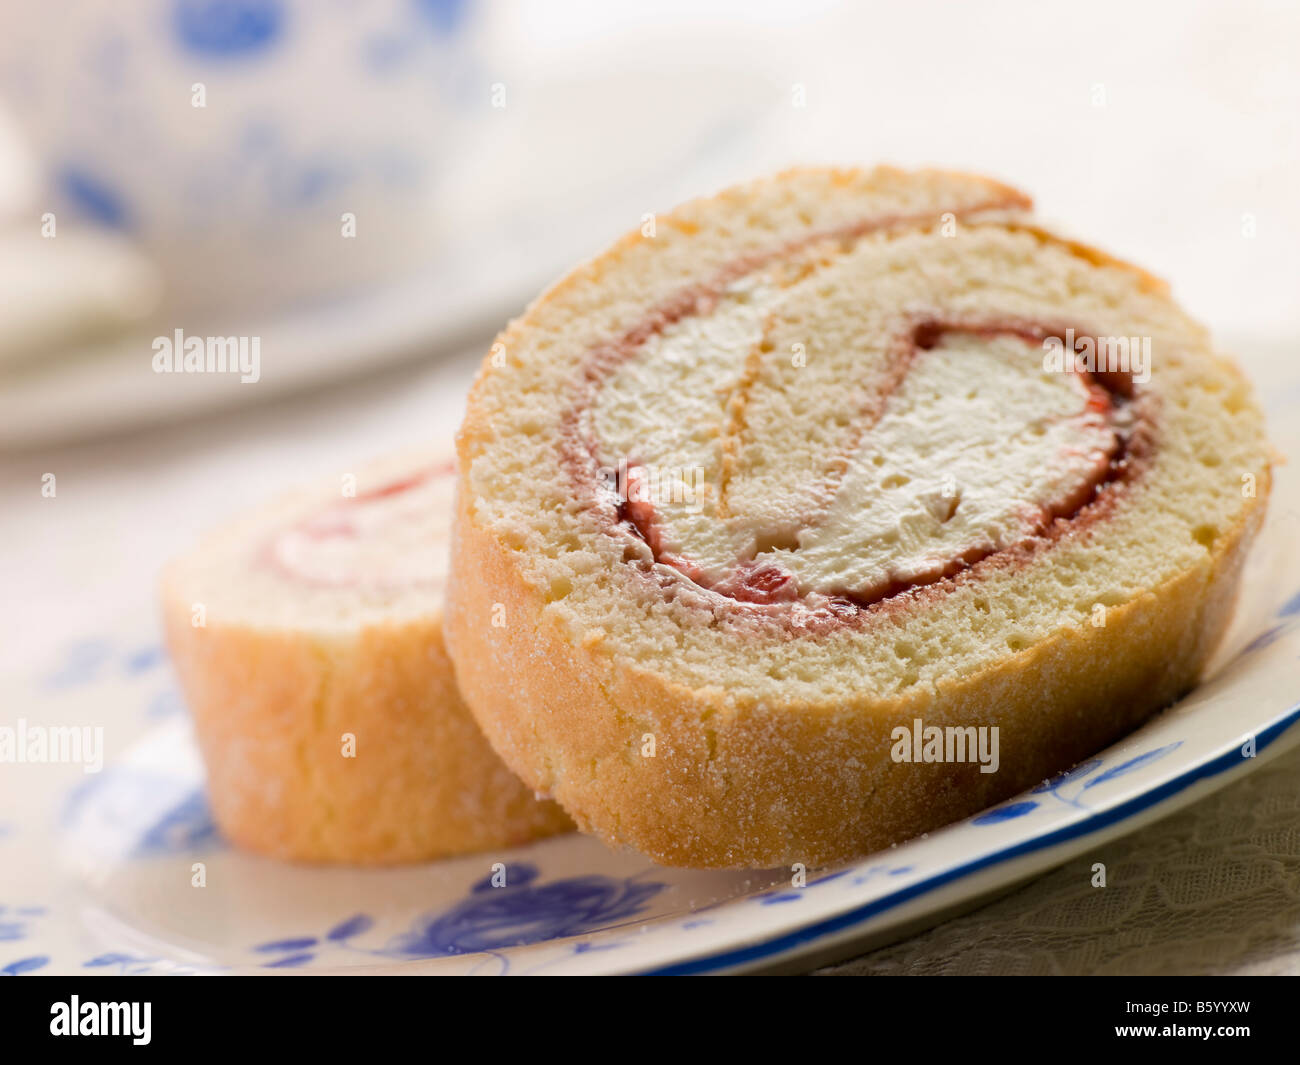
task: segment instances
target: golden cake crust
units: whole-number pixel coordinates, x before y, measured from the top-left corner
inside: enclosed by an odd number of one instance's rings
[[[528,785],[559,800],[583,830],[671,865],[736,868],[835,862],[900,842],[1002,801],[1111,743],[1193,687],[1229,620],[1245,554],[1263,518],[1270,480],[1267,460],[1249,469],[1256,489],[1221,526],[1205,533],[1205,550],[1194,563],[1122,602],[1107,604],[1104,626],[1071,623],[1013,653],[1000,652],[987,667],[885,696],[864,688],[832,698],[776,697],[673,676],[662,655],[643,666],[598,621],[553,609],[566,593],[533,567],[531,535],[485,519],[475,488],[475,462],[503,446],[499,420],[510,415],[488,356],[470,397],[458,444],[459,476],[446,616],[447,638],[461,692],[494,749]],[[1029,198],[1005,185],[966,175],[882,170],[795,170],[688,205],[656,222],[674,240],[694,237],[711,209],[743,221],[747,204],[793,212],[800,199],[915,180],[919,187],[967,182],[968,209],[1005,221],[1008,229],[1062,246],[1084,261],[1130,274],[1138,290],[1163,301],[1168,287],[1153,275],[1087,246],[1055,237],[1028,219]],[[527,369],[535,335],[626,326],[626,317],[604,311],[592,293],[610,278],[645,268],[647,238],[635,232],[558,282],[502,334],[495,350],[508,352],[511,369]],[[1003,754],[1000,772],[982,775],[976,763],[899,764],[889,758],[891,732],[918,719],[928,726],[998,726]],[[1234,404],[1250,404],[1248,388],[1236,367],[1213,355]],[[651,302],[670,284],[656,272]]]
[[[735,705],[717,690],[687,689],[651,671],[622,669],[593,645],[575,644],[513,565],[513,551],[470,518],[462,500],[453,537],[449,624],[459,687],[492,746],[528,785],[559,800],[581,828],[613,846],[633,848],[664,864],[708,868],[771,867],[799,862],[811,867],[858,856],[948,824],[1010,797],[1111,743],[1192,688],[1229,620],[1245,553],[1264,515],[1262,502],[1250,507],[1200,566],[1111,611],[1104,627],[1081,626],[1034,645],[1008,661],[930,694],[900,699],[863,698],[839,704]],[[1002,728],[1003,770],[983,776],[975,764],[894,764],[888,757],[890,731],[918,718],[933,726],[990,721]],[[800,772],[800,766],[853,760],[862,764],[853,787]],[[498,627],[483,622],[501,607],[512,622]],[[647,733],[655,738],[655,757],[640,755]]]
[[[203,626],[192,625],[196,584],[191,555],[169,565],[162,588],[165,635],[206,766],[209,803],[222,834],[243,848],[272,857],[310,862],[380,865],[420,861],[516,845],[573,828],[571,821],[554,802],[540,801],[495,755],[460,698],[443,641],[441,609],[428,609],[416,616],[319,628],[305,615],[299,625],[224,617],[220,602],[207,603]],[[345,734],[355,738],[355,757],[344,757]]]

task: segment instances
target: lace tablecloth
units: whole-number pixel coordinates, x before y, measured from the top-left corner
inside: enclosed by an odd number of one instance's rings
[[[1184,811],[1129,836],[1113,841],[987,906],[903,942],[818,971],[826,975],[1300,975],[1300,750],[1295,750]],[[1105,863],[1106,887],[1092,887],[1092,865]]]

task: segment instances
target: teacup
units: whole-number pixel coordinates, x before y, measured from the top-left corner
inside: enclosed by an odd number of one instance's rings
[[[480,46],[474,15],[458,0],[139,0],[43,0],[38,4],[9,4],[0,16],[0,89],[44,168],[46,211],[124,231],[156,262],[166,280],[169,302],[180,308],[267,307],[328,297],[345,287],[380,283],[432,254],[438,229],[437,184],[465,132],[464,112]]]

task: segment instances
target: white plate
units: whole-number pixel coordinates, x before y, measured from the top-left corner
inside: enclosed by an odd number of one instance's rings
[[[743,873],[670,870],[575,835],[520,848],[398,870],[320,869],[278,863],[233,851],[215,833],[203,796],[202,768],[164,657],[145,624],[138,639],[106,633],[68,646],[8,691],[14,712],[2,724],[103,725],[109,758],[101,773],[85,773],[80,765],[0,765],[0,972],[141,973],[307,970],[412,973],[548,973],[707,972],[765,967],[805,967],[897,938],[1200,798],[1300,741],[1300,573],[1295,572],[1296,512],[1281,498],[1250,566],[1240,614],[1211,679],[1190,696],[1112,748],[1053,781],[959,824],[843,867],[810,871],[801,887],[787,870]],[[1251,735],[1256,756],[1241,753]]]

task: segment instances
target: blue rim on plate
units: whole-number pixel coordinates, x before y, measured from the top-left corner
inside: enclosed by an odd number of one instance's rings
[[[243,854],[219,839],[204,799],[202,762],[151,625],[68,645],[56,668],[37,670],[30,692],[14,691],[32,720],[105,722],[126,750],[88,777],[76,766],[29,767],[26,773],[0,775],[0,796],[21,813],[0,828],[0,973],[110,971],[137,973],[302,971],[687,974],[777,967],[799,968],[881,946],[1070,860],[1081,852],[1185,806],[1300,742],[1294,664],[1300,653],[1300,594],[1277,606],[1276,588],[1295,586],[1266,564],[1267,607],[1253,609],[1210,678],[1181,702],[1103,752],[994,808],[887,851],[791,879],[792,870],[700,871],[659,868],[575,834],[495,853],[385,871],[295,866]],[[509,891],[486,890],[484,874],[496,863],[509,870]],[[189,874],[195,860],[203,861],[210,886],[196,893]]]
[[[940,873],[849,911],[754,945],[646,970],[644,975],[687,975],[705,973],[763,962],[846,929],[979,870],[1074,839],[1084,837],[1153,807],[1200,781],[1244,765],[1245,761],[1237,750],[1231,749],[1130,800],[1075,824],[1051,831]],[[1256,734],[1256,750],[1265,750],[1300,719],[1299,702],[1277,720]]]

